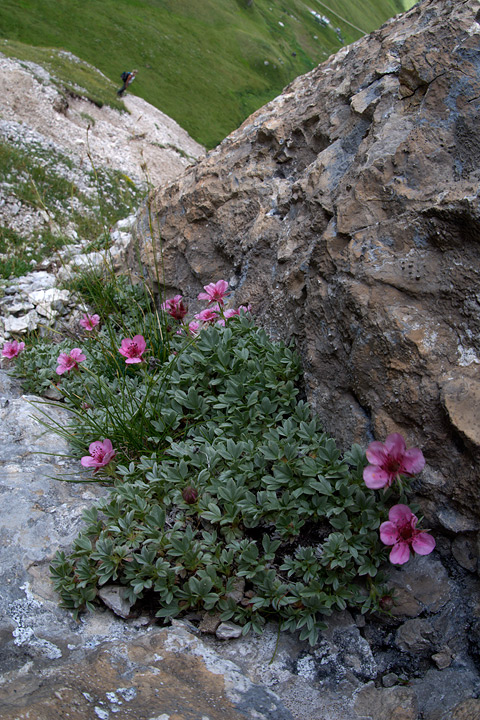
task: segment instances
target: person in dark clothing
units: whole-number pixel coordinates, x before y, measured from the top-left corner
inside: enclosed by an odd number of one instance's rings
[[[136,69],[131,71],[124,71],[121,76],[123,82],[123,86],[117,91],[117,95],[121,98],[127,88],[133,81],[138,71]]]

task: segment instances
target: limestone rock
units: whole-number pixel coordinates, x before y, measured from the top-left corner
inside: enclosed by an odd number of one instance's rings
[[[130,616],[132,604],[125,598],[125,594],[123,590],[120,586],[110,585],[105,585],[98,591],[98,595],[108,608],[110,608],[118,617],[127,618]]]
[[[472,535],[460,534],[455,537],[452,543],[452,553],[458,563],[464,568],[472,572],[476,571],[478,567],[478,554],[479,550],[476,538]]]
[[[460,703],[452,710],[451,720],[477,720],[480,716],[480,700],[473,698]]]
[[[359,715],[367,716],[373,720],[417,720],[418,716],[418,708],[414,692],[409,688],[404,687],[382,688],[375,688],[373,682],[359,692],[355,705],[355,710]]]
[[[215,614],[205,613],[198,627],[199,630],[204,633],[214,634],[221,623],[220,614]]]
[[[424,610],[431,612],[439,611],[444,607],[451,597],[451,589],[447,572],[441,563],[430,556],[416,557],[414,562],[410,562],[402,566],[392,567],[389,572],[389,583],[394,592],[394,605],[391,610],[394,616],[416,617]]]
[[[172,630],[144,631],[129,644],[107,641],[73,655],[67,662],[51,664],[34,674],[26,668],[23,674],[15,677],[15,685],[9,677],[0,689],[0,701],[2,705],[2,720],[24,720],[34,717],[38,720],[66,717],[76,720],[95,718],[106,720],[115,716],[137,720],[169,719],[184,720],[207,717],[211,720],[293,720],[291,713],[284,707],[273,692],[255,685],[240,673],[235,665],[218,657],[184,629],[178,626]],[[64,714],[68,706],[68,715]]]
[[[435,640],[435,635],[433,627],[428,620],[416,618],[406,621],[399,629],[396,638],[396,644],[402,651],[409,652],[418,652],[431,650]]]
[[[441,514],[453,512],[471,519],[480,512],[477,469],[480,458],[480,429],[476,402],[480,353],[480,204],[478,193],[480,150],[478,103],[480,93],[478,0],[425,0],[290,84],[280,96],[256,112],[195,167],[169,185],[156,191],[138,216],[130,255],[133,267],[137,241],[143,263],[154,283],[154,247],[150,232],[160,232],[166,296],[180,292],[192,302],[206,283],[222,278],[232,282],[235,304],[250,302],[257,320],[274,336],[295,339],[304,359],[307,393],[327,431],[346,445],[402,431],[409,445],[422,447],[428,464],[417,491],[430,500],[428,523],[441,523]]]
[[[240,637],[242,633],[242,627],[234,623],[230,622],[222,622],[217,628],[215,634],[218,639],[223,640],[227,640]]]
[[[447,649],[445,649],[440,652],[432,654],[432,658],[436,665],[439,670],[445,669],[445,668],[450,666],[452,662],[452,653]]]
[[[4,328],[6,334],[21,334],[35,330],[40,322],[40,317],[36,310],[32,310],[20,317],[10,316],[6,316],[4,319]]]

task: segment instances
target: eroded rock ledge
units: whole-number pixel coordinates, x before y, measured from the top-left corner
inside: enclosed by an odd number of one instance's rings
[[[308,394],[326,429],[345,445],[398,431],[423,449],[428,464],[419,487],[428,521],[454,532],[478,530],[480,502],[476,464],[480,456],[480,422],[477,399],[480,394],[479,198],[480,136],[478,117],[480,98],[480,3],[476,0],[426,0],[287,86],[283,94],[254,114],[201,162],[173,183],[156,191],[136,222],[136,244],[153,279],[154,249],[161,234],[167,293],[180,292],[194,299],[204,284],[225,277],[235,289],[235,302],[251,302],[258,319],[273,335],[296,339],[304,359]]]

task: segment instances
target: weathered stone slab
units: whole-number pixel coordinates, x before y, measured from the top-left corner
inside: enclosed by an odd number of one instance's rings
[[[274,693],[249,681],[232,662],[222,659],[178,623],[174,628],[158,629],[151,628],[126,641],[105,641],[92,648],[87,648],[74,654],[65,662],[50,665],[40,670],[25,669],[23,673],[5,677],[0,689],[0,703],[2,707],[2,720],[50,720],[54,718],[68,718],[74,720],[118,718],[140,720],[242,720],[292,720],[292,715],[287,711]]]

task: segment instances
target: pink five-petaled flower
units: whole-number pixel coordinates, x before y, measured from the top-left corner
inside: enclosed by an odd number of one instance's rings
[[[126,358],[125,362],[128,364],[139,363],[143,361],[142,355],[146,348],[146,341],[142,335],[135,335],[132,339],[128,338],[124,338],[121,343],[121,346],[118,351]]]
[[[161,308],[169,315],[175,319],[180,321],[184,318],[188,311],[188,308],[184,304],[182,295],[177,295],[172,298],[168,299],[162,304]]]
[[[16,340],[11,341],[7,342],[3,345],[2,352],[2,356],[7,358],[12,359],[17,356],[22,352],[25,347],[25,342],[19,342]]]
[[[207,308],[203,310],[199,313],[194,316],[197,320],[208,323],[208,322],[212,322],[218,319],[218,305],[212,308]]]
[[[112,446],[112,442],[108,439],[104,439],[103,441],[94,441],[89,446],[89,452],[90,454],[81,458],[81,465],[87,468],[94,468],[94,473],[98,471],[101,468],[105,466],[115,457],[116,453]]]
[[[98,314],[94,314],[92,315],[88,314],[84,314],[81,320],[79,321],[81,326],[86,330],[90,332],[100,323],[100,318]]]
[[[199,294],[198,297],[199,300],[206,300],[209,304],[215,302],[223,305],[224,299],[227,293],[228,289],[228,284],[225,280],[220,280],[215,283],[211,283],[204,287],[205,292]]]
[[[57,359],[58,365],[56,369],[57,374],[61,375],[73,369],[77,369],[79,363],[84,361],[86,357],[80,348],[74,348],[68,353],[61,353]]]
[[[436,544],[434,538],[427,533],[416,529],[418,519],[411,511],[409,507],[403,504],[397,504],[390,509],[389,514],[389,521],[385,522],[380,525],[380,539],[386,545],[394,545],[389,556],[389,560],[394,564],[403,564],[407,562],[410,556],[411,550],[421,555],[426,555],[432,552]]]
[[[401,475],[412,476],[420,472],[425,467],[425,459],[420,449],[412,448],[407,450],[404,438],[399,433],[393,433],[386,438],[385,443],[375,441],[370,444],[365,453],[370,464],[363,470],[363,478],[366,485],[372,489],[377,489],[390,486],[394,480]]]

